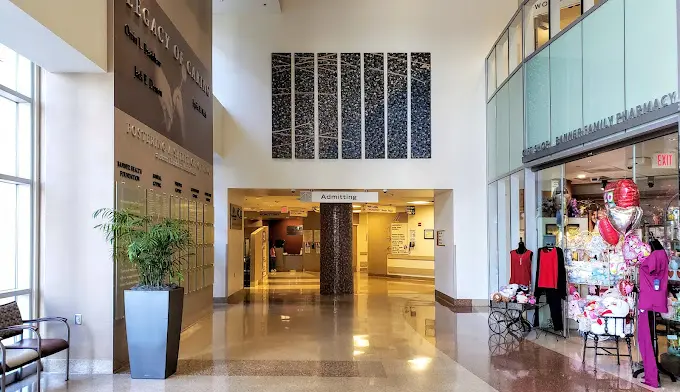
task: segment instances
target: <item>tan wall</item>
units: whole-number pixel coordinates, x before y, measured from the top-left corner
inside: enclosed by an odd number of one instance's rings
[[[362,265],[366,267],[368,260],[368,213],[360,213],[359,216],[359,225],[357,231],[357,245],[358,259],[359,269]]]
[[[33,0],[9,0],[41,24],[47,28],[102,69],[108,69],[107,63],[108,53],[108,0],[63,0],[55,1]]]
[[[244,271],[243,261],[244,257],[244,229],[228,229],[229,221],[229,217],[227,214],[227,225],[228,235],[226,273],[227,275],[227,287],[226,296],[231,295],[243,289]],[[228,203],[236,204],[242,206],[245,200],[245,196],[243,190],[228,189]]]
[[[303,242],[303,266],[306,271],[319,272],[320,270],[320,253],[317,253],[317,249],[311,249],[311,252],[309,254],[305,253],[304,246]],[[321,230],[320,218],[320,214],[312,211],[308,213],[308,216],[303,219],[303,226],[304,230]]]
[[[416,206],[416,215],[408,215],[408,222],[409,236],[411,230],[415,230],[416,234],[416,246],[410,249],[410,256],[423,256],[434,257],[434,251],[436,239],[428,240],[424,239],[424,231],[427,229],[434,230],[435,226],[434,221],[434,205],[425,205],[423,206]],[[418,227],[418,223],[423,224]]]
[[[398,214],[369,213],[368,215],[368,274],[387,275],[387,257],[391,249],[390,232],[391,224],[395,219]]]
[[[264,226],[252,233],[250,237],[250,275],[251,287],[258,286],[268,274],[269,251],[268,244],[269,240],[268,227]]]

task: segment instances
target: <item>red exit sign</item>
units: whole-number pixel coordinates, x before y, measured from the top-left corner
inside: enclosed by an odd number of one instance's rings
[[[677,168],[675,153],[658,153],[653,156],[652,162],[652,168]]]

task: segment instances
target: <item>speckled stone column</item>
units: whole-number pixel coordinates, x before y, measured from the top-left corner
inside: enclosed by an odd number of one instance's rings
[[[348,203],[342,204],[328,204],[322,203],[320,207],[321,241],[320,274],[320,294],[325,295],[353,294],[354,290],[353,284],[352,251],[352,204]]]

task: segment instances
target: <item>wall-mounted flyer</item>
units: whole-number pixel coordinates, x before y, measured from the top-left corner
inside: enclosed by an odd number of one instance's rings
[[[392,223],[391,226],[390,236],[391,240],[391,255],[409,255],[408,228],[408,223]]]

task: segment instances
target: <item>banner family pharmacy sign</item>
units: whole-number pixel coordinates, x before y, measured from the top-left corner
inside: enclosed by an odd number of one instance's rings
[[[622,111],[561,135],[555,137],[554,141],[548,140],[523,150],[523,162],[527,162],[574,146],[583,143],[601,138],[626,129],[630,127],[636,126],[663,116],[678,112],[678,92],[671,92],[653,100]]]

